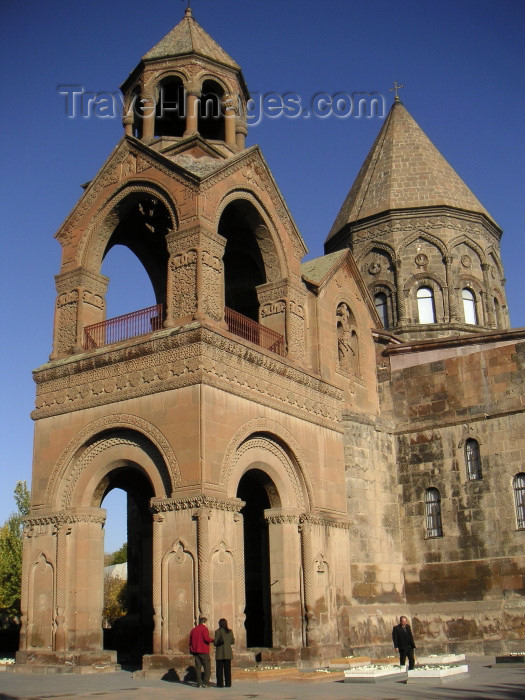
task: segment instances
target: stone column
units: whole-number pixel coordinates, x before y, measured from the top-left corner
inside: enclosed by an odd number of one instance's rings
[[[225,124],[225,140],[228,145],[234,148],[236,147],[236,102],[235,95],[225,95],[223,99],[222,106],[224,114]]]
[[[445,277],[447,285],[446,294],[447,292],[448,312],[448,318],[450,322],[460,322],[457,306],[456,291],[452,283],[452,270],[453,256],[449,255],[445,255],[443,259],[445,267]]]
[[[224,312],[224,287],[223,258],[226,240],[217,233],[206,230],[203,226],[197,225],[187,230],[169,234],[166,237],[170,258],[168,266],[166,326],[173,327],[196,320],[207,318],[219,323],[223,322]]]
[[[142,141],[149,142],[153,140],[155,135],[155,130],[156,108],[155,100],[149,95],[143,94],[141,101],[141,110],[143,122],[142,131]]]
[[[66,595],[68,575],[67,556],[67,537],[71,532],[71,527],[69,524],[59,523],[56,528],[56,596],[55,601],[56,605],[55,616],[55,641],[54,648],[58,651],[63,651],[67,649],[66,601]]]
[[[22,561],[21,584],[21,623],[19,643],[20,650],[25,650],[28,646],[27,624],[28,620],[28,605],[29,583],[28,577],[29,567],[29,561],[31,546],[32,528],[24,523],[22,539]]]
[[[305,362],[305,298],[303,290],[286,280],[258,286],[257,291],[260,307],[259,315],[261,324],[279,333],[284,336],[287,357],[300,362]]]
[[[105,295],[109,281],[106,276],[92,272],[83,268],[78,268],[55,276],[57,295],[55,311],[53,351],[50,358],[52,360],[83,351],[84,335],[84,327],[103,321],[105,317]]]
[[[282,509],[266,509],[263,514],[268,525],[270,558],[272,636],[274,647],[280,647],[296,649],[302,645],[302,629],[299,623],[301,618],[300,596],[300,582],[301,548],[298,529],[299,515],[297,511],[286,511]]]
[[[241,151],[245,149],[245,141],[248,131],[246,125],[242,121],[240,117],[237,117],[236,128],[235,126],[236,136],[236,143],[238,151]]]
[[[195,85],[189,85],[186,91],[186,128],[184,134],[185,137],[198,133],[198,120],[200,89]]]
[[[245,613],[246,601],[245,578],[244,551],[244,536],[243,517],[240,512],[235,512],[234,517],[236,544],[236,592],[238,601],[236,615],[236,629],[242,633],[242,638],[238,640],[240,648],[246,649],[246,634],[245,623],[246,617]]]
[[[401,274],[402,264],[400,260],[394,261],[395,273],[395,280],[396,290],[395,294],[396,298],[397,314],[397,325],[402,326],[406,324],[406,313],[405,298]]]
[[[162,606],[162,524],[165,518],[163,514],[158,512],[153,514],[153,542],[152,565],[152,574],[153,582],[152,592],[153,614],[154,625],[153,636],[153,653],[158,654],[162,653],[163,614]]]
[[[490,264],[486,263],[482,263],[481,267],[483,275],[485,293],[481,296],[485,296],[485,302],[483,305],[484,318],[482,319],[478,311],[478,324],[488,326],[492,328],[496,328],[496,322],[493,304],[492,295],[489,293],[491,288],[489,275],[490,271]]]
[[[312,549],[312,525],[306,519],[302,518],[300,523],[299,530],[301,537],[301,553],[303,577],[304,604],[306,627],[306,646],[313,646],[317,644],[317,622],[315,614],[315,602],[313,592],[313,585],[314,565]]]
[[[195,510],[194,517],[197,522],[197,545],[198,567],[198,607],[200,616],[210,617],[211,611],[211,591],[210,589],[209,534],[208,528],[210,516],[210,509],[201,507]]]

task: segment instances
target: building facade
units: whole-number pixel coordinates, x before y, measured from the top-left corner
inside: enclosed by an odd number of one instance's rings
[[[189,630],[200,614],[214,621],[226,616],[234,630],[239,660],[250,661],[256,652],[273,661],[312,665],[350,651],[379,655],[389,648],[390,627],[400,612],[410,615],[420,645],[431,650],[510,650],[524,642],[525,504],[524,356],[525,330],[510,330],[499,245],[501,230],[397,99],[327,238],[324,256],[302,263],[307,250],[258,147],[245,147],[247,89],[240,67],[196,22],[188,8],[182,21],[146,55],[122,86],[127,109],[123,137],[56,235],[62,247],[51,359],[33,372],[37,387],[32,502],[24,533],[21,643],[17,663],[115,664],[116,650],[104,649],[102,623],[105,496],[116,487],[126,491],[128,506],[128,644],[147,670],[187,667]],[[117,319],[106,319],[105,296],[110,280],[100,273],[104,256],[115,245],[125,245],[142,261],[154,288],[157,305]],[[168,115],[158,107],[161,98],[171,105]]]

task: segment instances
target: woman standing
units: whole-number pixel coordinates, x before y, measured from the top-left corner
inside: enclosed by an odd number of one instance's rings
[[[219,620],[219,628],[215,631],[214,640],[214,644],[216,648],[216,671],[217,687],[231,687],[231,662],[233,657],[232,646],[235,641],[232,630],[228,628],[227,620],[223,618]]]

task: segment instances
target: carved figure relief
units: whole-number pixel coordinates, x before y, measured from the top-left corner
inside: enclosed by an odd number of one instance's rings
[[[357,374],[359,369],[358,344],[358,338],[355,326],[355,320],[352,312],[347,304],[343,302],[338,305],[336,314],[337,318],[337,333],[338,355],[339,369],[347,373]]]

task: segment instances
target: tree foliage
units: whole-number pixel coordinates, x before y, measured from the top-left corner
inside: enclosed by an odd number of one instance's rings
[[[127,610],[127,581],[119,578],[106,575],[104,579],[104,596],[103,623],[104,627],[111,627],[114,621],[118,618],[126,614]]]
[[[22,540],[23,518],[29,513],[30,505],[30,494],[25,481],[18,481],[14,490],[14,497],[17,508],[17,512],[10,515],[8,519],[0,529],[0,611],[2,617],[19,618],[20,614],[21,581],[22,565]]]
[[[111,555],[110,560],[110,565],[125,563],[127,562],[128,555],[127,552],[127,543],[124,543],[118,550]]]

